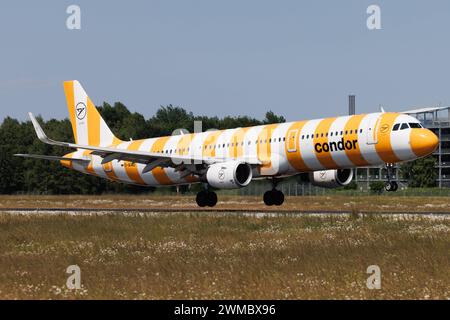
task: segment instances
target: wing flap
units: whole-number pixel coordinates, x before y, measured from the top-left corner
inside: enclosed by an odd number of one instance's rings
[[[84,165],[88,165],[91,161],[87,159],[71,158],[54,156],[38,155],[30,154],[16,154],[13,156],[25,158],[39,159],[53,161],[65,161],[76,162]]]

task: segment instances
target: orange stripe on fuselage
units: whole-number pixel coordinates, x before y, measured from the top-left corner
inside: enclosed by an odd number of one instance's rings
[[[113,162],[106,163],[108,164],[103,165],[103,170],[110,180],[116,181],[120,181],[120,180],[117,176],[114,171],[114,167],[112,163]]]
[[[78,143],[77,132],[77,124],[75,112],[74,97],[74,88],[73,81],[67,81],[65,82],[64,83],[64,89],[66,97],[66,100],[68,108],[70,119],[72,126],[75,142],[76,143]]]
[[[355,115],[350,117],[345,126],[344,131],[348,133],[345,135],[344,144],[346,140],[355,141],[353,140],[358,140],[358,143],[354,144],[355,148],[349,149],[345,149],[345,152],[350,161],[357,166],[366,166],[370,164],[363,158],[360,150],[358,136],[359,127],[365,115]],[[352,132],[350,135],[350,130]]]
[[[203,144],[203,148],[202,153],[204,157],[215,157],[216,152],[215,145],[217,140],[222,133],[222,131],[211,131],[213,132],[208,132]]]
[[[190,151],[190,146],[194,138],[194,134],[186,134],[181,137],[177,144],[177,148],[175,154],[180,155],[189,155]],[[186,181],[191,183],[199,180],[196,177],[192,176],[188,176],[184,178]]]
[[[93,167],[93,162],[91,154],[93,152],[89,150],[87,150],[83,152],[83,156],[84,156],[91,159],[87,167],[86,166],[86,170],[89,174],[97,176],[97,175]]]
[[[189,149],[194,136],[193,134],[187,134],[182,136],[181,137],[177,143],[177,147],[175,151],[175,154],[180,155],[187,155],[189,154],[188,147]]]
[[[238,128],[231,138],[230,157],[236,159],[236,158],[240,158],[244,156],[244,147],[243,143],[245,139],[245,135],[247,132],[249,128],[245,128]]]
[[[263,127],[261,131],[258,136],[257,151],[257,155],[258,159],[263,163],[262,168],[271,168],[271,141],[273,132],[280,124],[271,124]]]
[[[329,133],[330,128],[332,124],[337,118],[328,118],[321,121],[316,128],[314,138],[314,151],[317,158],[322,165],[326,168],[330,169],[338,167],[333,159],[330,151],[326,152],[327,151],[317,152],[316,149],[316,144],[321,144],[323,147],[325,143],[328,144],[328,138],[327,133]]]
[[[375,145],[376,150],[378,154],[383,161],[387,163],[391,163],[400,162],[400,160],[395,154],[392,148],[390,138],[391,132],[393,125],[399,114],[393,113],[383,113],[380,118],[377,128],[377,135],[378,141]]]
[[[129,161],[125,161],[124,163],[124,167],[127,174],[130,179],[137,184],[141,185],[145,185],[146,183],[145,182],[140,175],[137,164]],[[127,150],[132,151],[138,151],[144,140],[136,140],[138,141],[133,141],[127,148]]]
[[[304,126],[307,122],[303,121],[301,122],[296,122],[291,125],[288,129],[286,133],[285,140],[285,153],[288,161],[290,165],[298,171],[308,171],[309,169],[303,160],[300,148],[300,144],[302,143],[301,136],[301,131]],[[293,139],[288,135],[296,130],[298,135],[296,136],[298,140],[295,142],[297,147],[295,152],[290,152],[288,151],[290,139]]]
[[[153,176],[159,184],[164,185],[168,185],[173,184],[171,180],[167,175],[164,169],[165,168],[159,167],[154,168],[151,172]],[[164,151],[165,146],[168,141],[171,137],[170,136],[166,136],[166,137],[157,138],[155,142],[153,144],[150,151],[156,153]]]
[[[116,146],[124,142],[122,141],[116,137],[114,135],[113,140],[112,146]]]
[[[62,160],[61,159],[60,164],[63,166],[69,169],[73,169],[73,162],[69,160]],[[74,153],[71,153],[64,156],[66,158],[73,158]]]

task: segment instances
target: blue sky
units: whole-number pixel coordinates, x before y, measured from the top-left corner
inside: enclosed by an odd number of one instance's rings
[[[265,112],[270,109],[290,120],[296,120],[346,114],[348,94],[357,94],[357,109],[359,113],[377,111],[382,104],[387,110],[406,110],[415,106],[450,105],[450,0],[419,1],[415,0],[377,1],[354,0],[268,1],[263,0],[123,1],[4,1],[0,5],[0,98],[0,119],[9,116],[25,120],[28,110],[47,118],[67,118],[62,80],[78,79],[95,103],[122,101],[131,109],[149,117],[162,105],[170,104],[179,105],[196,114],[215,115],[246,115],[263,118]],[[371,31],[366,28],[367,8],[371,3],[381,6],[382,30]],[[66,7],[74,3],[81,7],[81,30],[67,30],[66,25]]]

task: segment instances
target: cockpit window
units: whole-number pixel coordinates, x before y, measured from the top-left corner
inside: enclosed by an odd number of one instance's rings
[[[407,123],[403,123],[401,126],[400,130],[408,129],[409,127]]]
[[[393,131],[397,131],[399,129],[400,125],[400,123],[398,123],[393,126]]]
[[[417,123],[409,123],[410,128],[422,128],[421,124]]]

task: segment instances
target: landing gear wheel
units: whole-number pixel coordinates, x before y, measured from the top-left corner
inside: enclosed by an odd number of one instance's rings
[[[264,198],[263,196],[264,203],[268,206],[276,205],[277,206],[281,206],[284,202],[284,195],[281,191],[274,189],[275,190],[271,190],[264,193]]]
[[[394,181],[390,181],[385,184],[385,190],[389,192],[394,192],[398,190],[398,183]]]
[[[393,188],[392,183],[390,182],[386,182],[385,186],[385,190],[389,192],[391,192]]]
[[[209,191],[201,191],[197,194],[196,199],[197,205],[200,207],[207,207],[205,206],[213,207],[216,205],[218,200],[217,195],[215,192]]]
[[[268,191],[264,193],[263,200],[265,204],[265,205],[270,206],[271,206],[275,204],[274,201],[272,191]]]
[[[284,196],[283,192],[282,192],[278,190],[273,190],[274,196],[274,204],[277,206],[281,206],[284,202],[285,197]]]
[[[197,193],[196,200],[197,205],[200,207],[205,207],[207,204],[207,192],[205,191],[199,191],[201,192]]]
[[[213,207],[217,204],[218,200],[217,194],[214,192],[208,192],[207,195],[207,206],[212,207]]]
[[[392,186],[392,191],[394,192],[398,190],[398,183],[395,181],[393,181],[391,182]]]

